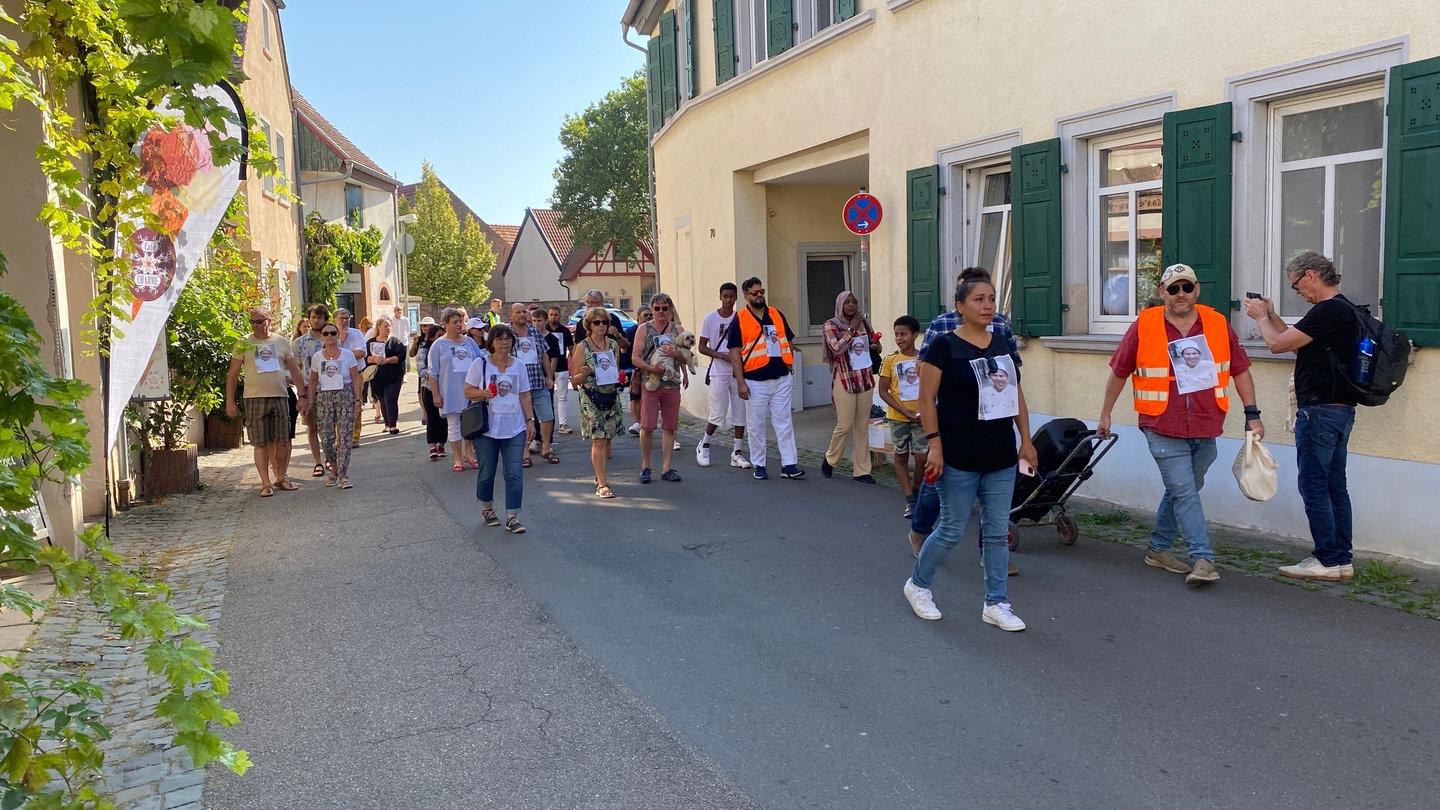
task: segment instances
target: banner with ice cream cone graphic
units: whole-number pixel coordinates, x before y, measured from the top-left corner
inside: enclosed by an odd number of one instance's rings
[[[244,158],[217,167],[213,161],[208,126],[200,130],[181,121],[170,128],[157,126],[148,131],[136,147],[150,210],[159,220],[158,227],[139,224],[125,243],[116,245],[116,254],[130,260],[129,284],[133,297],[128,323],[115,323],[110,346],[106,448],[112,447],[122,421],[124,409],[141,380],[171,312],[196,263],[202,259],[210,239],[239,187]],[[226,121],[224,137],[246,143],[243,106],[228,83],[195,91],[234,111],[236,119]],[[158,111],[173,114],[163,103]]]

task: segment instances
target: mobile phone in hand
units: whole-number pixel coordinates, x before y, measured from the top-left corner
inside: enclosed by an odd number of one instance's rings
[[[1261,294],[1254,292],[1247,292],[1245,297],[1252,299],[1258,299],[1262,298]]]

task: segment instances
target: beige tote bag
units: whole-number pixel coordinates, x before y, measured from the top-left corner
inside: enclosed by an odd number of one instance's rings
[[[1276,496],[1278,485],[1277,463],[1254,432],[1247,431],[1241,449],[1234,462],[1233,471],[1242,494],[1249,499],[1255,501],[1267,501]]]

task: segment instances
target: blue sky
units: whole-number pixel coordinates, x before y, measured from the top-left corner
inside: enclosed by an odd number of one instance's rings
[[[558,135],[565,114],[577,114],[618,86],[621,78],[644,66],[644,55],[622,43],[619,21],[626,0],[561,0],[549,3],[431,0],[400,3],[371,0],[290,0],[280,15],[293,85],[334,125],[383,168],[405,182],[419,181],[422,160],[430,160],[441,178],[487,223],[519,225],[526,206],[546,207],[554,185],[552,173],[561,156]],[[631,41],[643,46],[644,38],[631,33]]]

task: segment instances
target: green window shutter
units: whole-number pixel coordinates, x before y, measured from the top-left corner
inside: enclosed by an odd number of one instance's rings
[[[835,0],[835,18],[837,22],[849,19],[855,15],[856,11],[856,4],[855,0]]]
[[[1440,57],[1392,67],[1387,108],[1388,126],[1385,214],[1384,287],[1383,310],[1385,322],[1404,331],[1419,346],[1440,346],[1440,227],[1435,223],[1440,222]]]
[[[947,306],[939,291],[940,263],[939,193],[939,166],[929,166],[907,171],[907,276],[908,312],[922,322],[922,328]]]
[[[663,13],[659,22],[660,58],[660,89],[662,124],[678,110],[678,91],[679,87],[677,71],[676,23],[674,10]]]
[[[1061,169],[1058,138],[1015,147],[1012,151],[1012,260],[1011,277],[1012,319],[1016,332],[1023,335],[1042,336],[1062,334],[1063,287],[1061,273]]]
[[[685,98],[690,99],[698,95],[698,83],[695,68],[695,0],[689,0],[685,6],[685,36],[684,51],[685,57],[684,64],[686,80],[685,85]]]
[[[793,0],[770,0],[767,4],[767,56],[772,57],[779,55],[793,46]]]
[[[716,82],[717,86],[734,77],[736,73],[735,33],[733,0],[714,0],[712,24],[715,40],[716,62]]]
[[[1192,266],[1202,286],[1200,301],[1227,315],[1239,302],[1232,303],[1232,176],[1233,160],[1231,103],[1166,113],[1163,120],[1162,217],[1162,265],[1182,263]]]
[[[663,126],[664,121],[662,113],[660,85],[661,79],[661,45],[659,36],[652,36],[647,43],[646,81],[647,93],[647,107],[650,132],[653,133]]]

